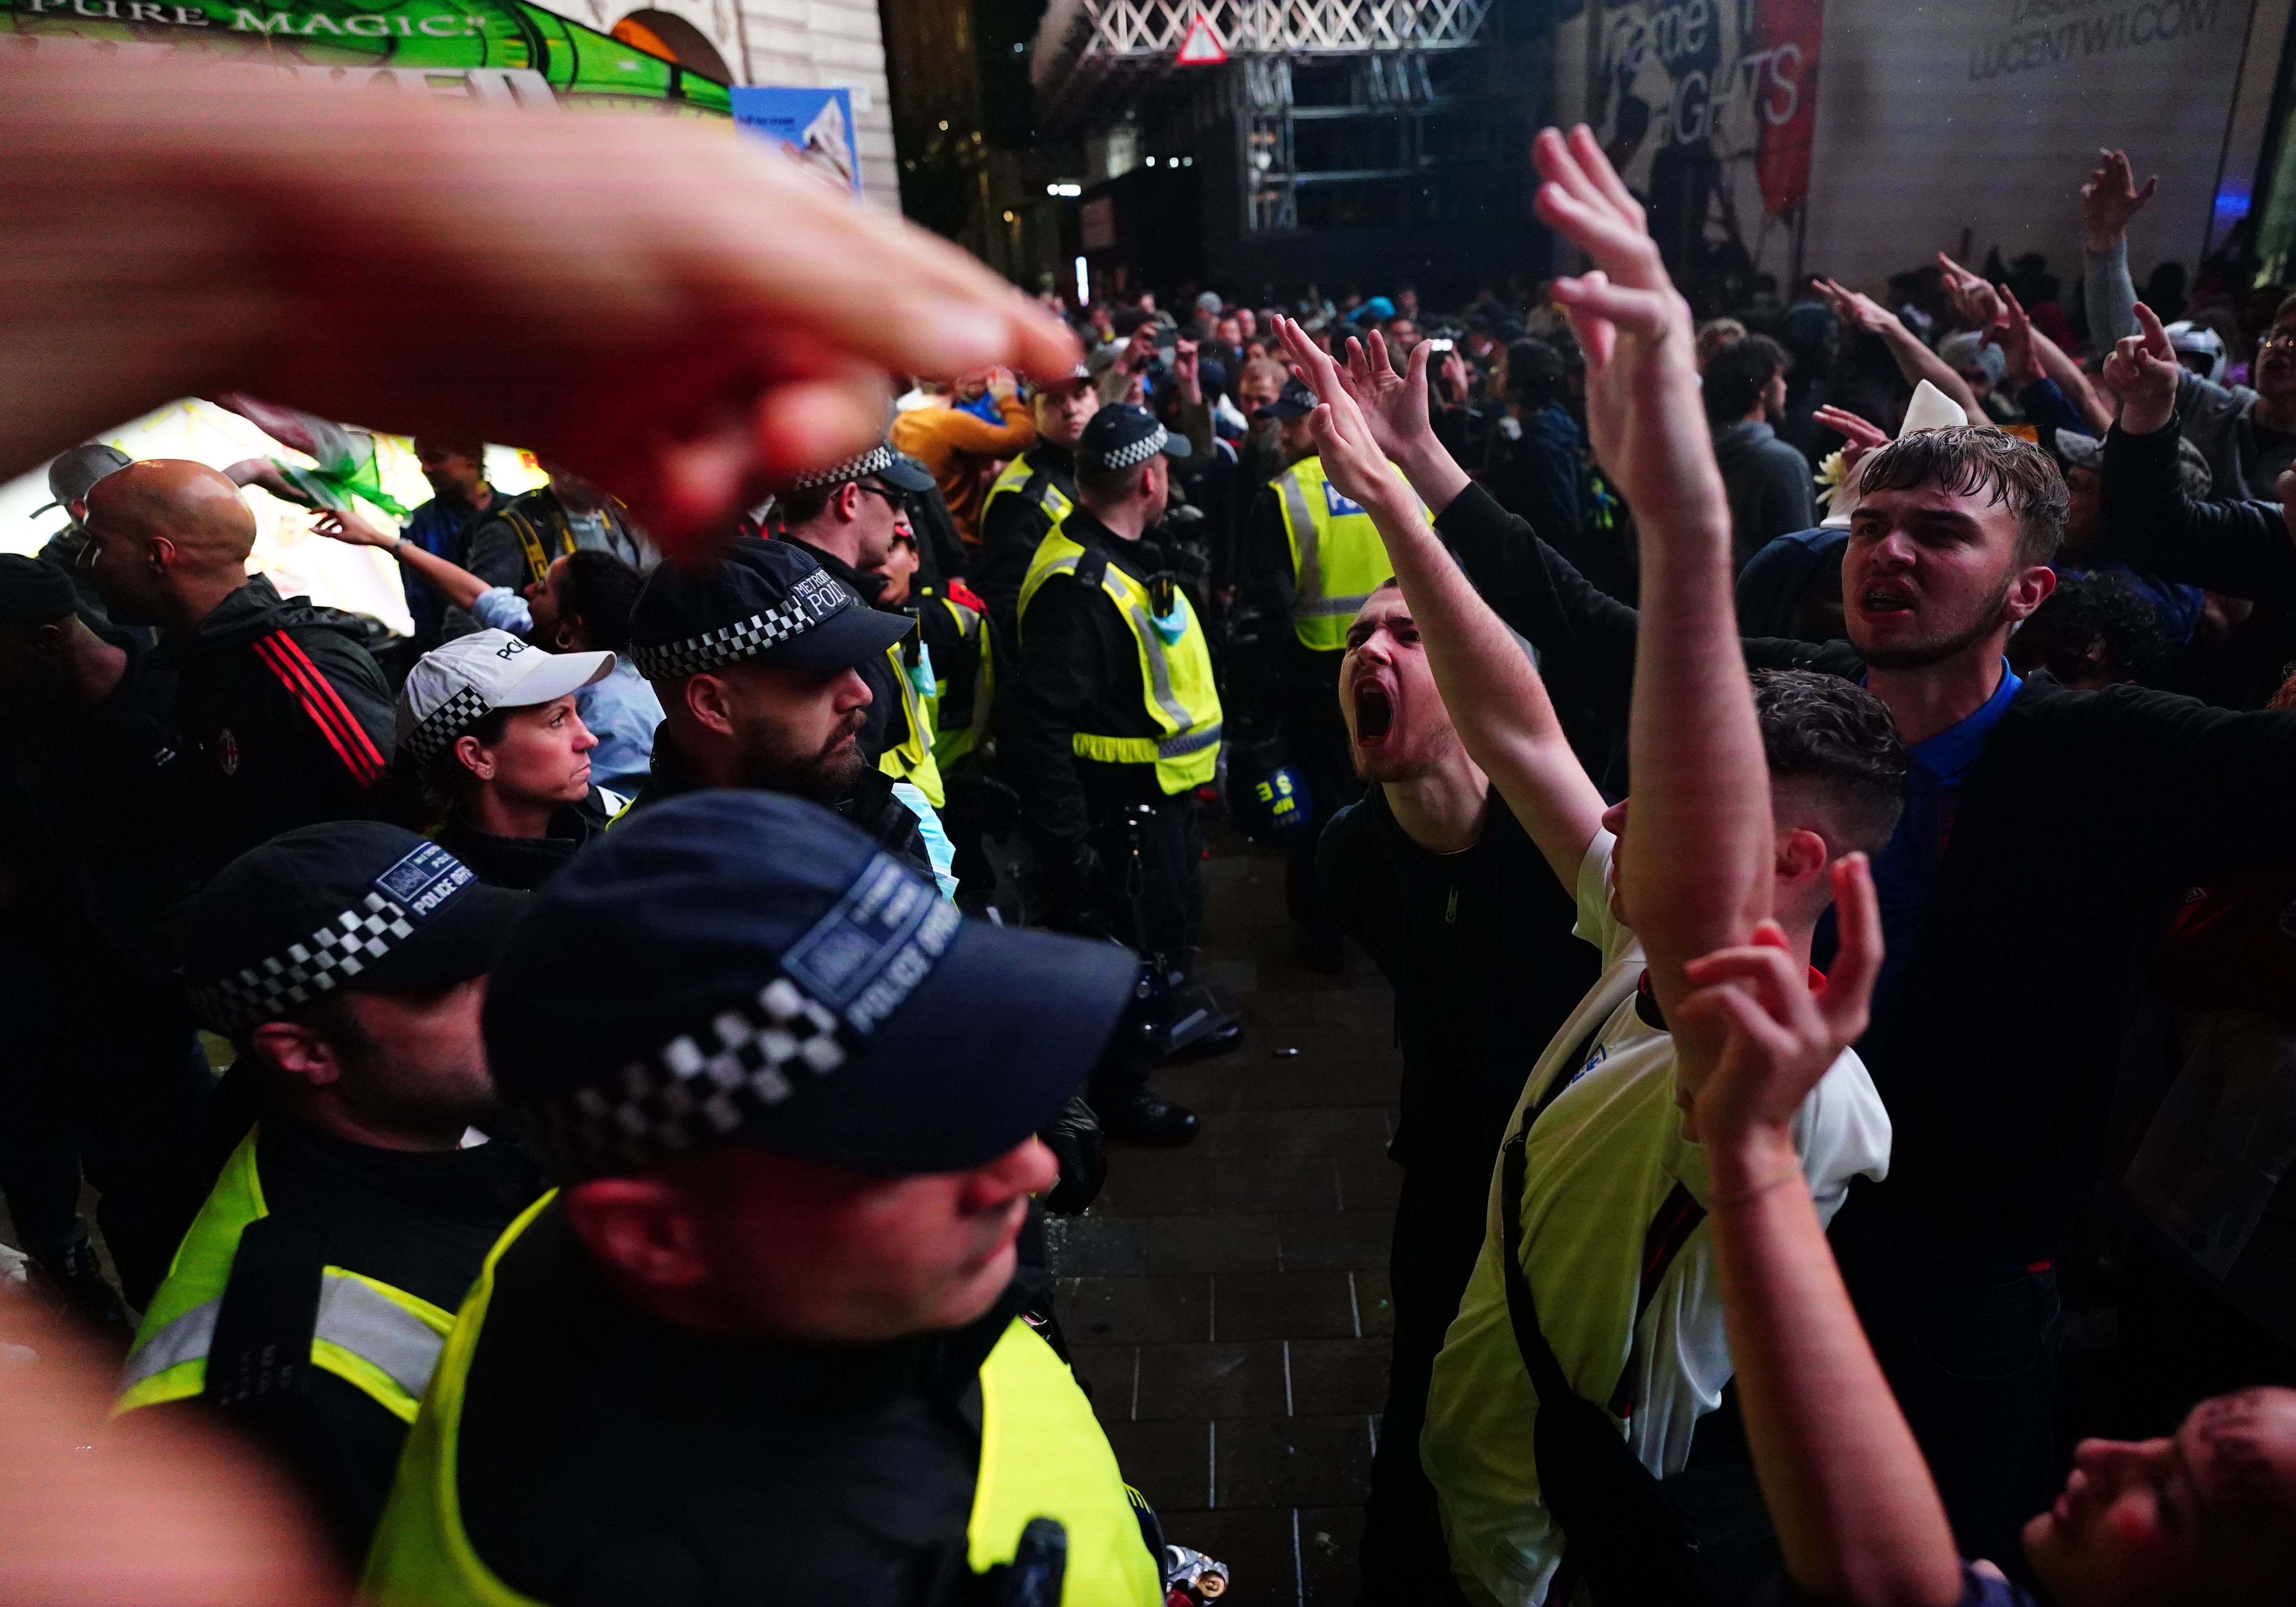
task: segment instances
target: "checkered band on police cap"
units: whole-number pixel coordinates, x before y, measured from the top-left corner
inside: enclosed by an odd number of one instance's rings
[[[865,452],[833,467],[800,476],[791,482],[791,490],[802,490],[818,488],[861,480],[870,475],[881,473],[892,467],[898,456],[888,442],[882,441]]]
[[[476,689],[466,686],[456,691],[414,727],[403,744],[417,763],[425,764],[452,743],[457,736],[489,714],[492,707]]]
[[[604,1083],[586,1083],[522,1108],[524,1131],[555,1177],[572,1179],[649,1167],[751,1127],[807,1085],[841,1070],[859,1045],[931,972],[963,925],[960,912],[882,853],[873,857],[845,899],[791,951],[756,994],[717,1013],[704,1027],[678,1034],[651,1055],[626,1065]],[[867,920],[856,920],[857,902],[869,905]]]
[[[800,580],[786,602],[732,624],[719,627],[678,641],[656,646],[632,645],[627,652],[641,676],[649,680],[676,680],[761,655],[856,604],[843,586],[826,572],[817,570]]]
[[[357,977],[417,930],[406,907],[370,890],[358,906],[345,910],[306,939],[288,945],[284,951],[209,984],[193,986],[187,990],[197,1014],[212,1029],[227,1035],[280,1019]],[[471,872],[456,864],[457,887],[473,879]]]
[[[1096,460],[1104,469],[1125,469],[1139,464],[1163,451],[1170,438],[1168,430],[1160,423],[1155,426],[1151,433],[1141,439],[1097,455]]]

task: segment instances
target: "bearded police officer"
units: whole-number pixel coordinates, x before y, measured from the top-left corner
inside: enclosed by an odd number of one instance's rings
[[[1077,1086],[1125,1009],[1134,968],[1115,947],[970,922],[870,840],[808,803],[725,790],[686,797],[631,818],[542,890],[495,974],[484,1028],[505,1103],[564,1184],[504,1236],[457,1324],[415,1429],[363,1582],[378,1607],[653,1601],[879,1605],[1064,1601],[1073,1607],[1153,1607],[1160,1571],[1106,1439],[1065,1365],[1023,1321],[1014,1247],[1031,1194],[1051,1187],[1055,1163],[1034,1134]],[[1064,1589],[1044,1568],[1064,1550]]]
[[[799,479],[775,503],[781,537],[808,553],[830,577],[865,605],[877,608],[887,583],[884,572],[910,499],[934,492],[935,481],[923,469],[882,443],[838,465]],[[855,668],[872,693],[861,740],[867,759],[893,780],[913,783],[936,808],[947,800],[933,752],[933,670],[922,652],[922,638],[914,629]],[[885,610],[893,619],[906,618],[897,610]]]
[[[486,886],[446,850],[402,829],[375,822],[338,822],[299,829],[243,856],[217,875],[193,910],[185,946],[188,990],[203,1023],[232,1039],[256,1084],[260,1119],[231,1154],[146,1313],[127,1365],[119,1410],[129,1414],[201,1398],[273,1449],[304,1486],[348,1561],[363,1554],[452,1315],[504,1227],[541,1187],[517,1146],[482,1142],[471,1124],[488,1119],[494,1095],[477,1027],[486,974],[524,895]]]
[[[742,537],[699,570],[666,564],[651,574],[632,611],[629,653],[639,670],[652,685],[666,713],[652,748],[651,777],[632,807],[638,810],[701,788],[750,788],[787,793],[830,807],[922,871],[931,867],[920,824],[933,816],[929,802],[871,764],[862,741],[874,695],[865,673],[915,627],[912,619],[869,608],[797,543]]]
[[[1031,398],[1037,443],[1006,464],[991,486],[984,506],[979,588],[987,603],[1001,651],[1011,653],[1020,594],[1030,564],[1045,536],[1074,507],[1077,500],[1074,451],[1083,430],[1100,407],[1100,399],[1089,369],[1079,364],[1065,378],[1037,389]]]
[[[1324,470],[1308,424],[1319,399],[1296,375],[1264,413],[1279,421],[1279,438],[1289,465],[1257,494],[1247,520],[1244,549],[1254,598],[1269,633],[1280,638],[1265,667],[1265,693],[1290,761],[1305,778],[1315,815],[1296,838],[1286,875],[1286,901],[1304,956],[1323,970],[1336,971],[1341,962],[1341,935],[1323,906],[1316,874],[1316,848],[1324,821],[1362,795],[1336,693],[1349,624],[1374,590],[1394,572],[1369,515],[1334,488]]]
[[[1076,451],[1079,502],[1040,543],[1020,595],[1018,668],[998,700],[999,763],[1023,803],[1023,829],[1034,848],[1054,924],[1134,943],[1165,980],[1185,966],[1201,914],[1201,850],[1196,791],[1215,777],[1223,717],[1204,630],[1193,604],[1175,578],[1177,557],[1158,531],[1168,493],[1168,460],[1187,457],[1190,449],[1141,407],[1108,405],[1085,427]],[[1111,1133],[1143,1143],[1184,1144],[1194,1134],[1193,1115],[1157,1097],[1135,1076],[1115,1085],[1113,1063],[1095,1083],[1092,1100]],[[1238,1029],[1224,1022],[1211,1045],[1231,1046]]]

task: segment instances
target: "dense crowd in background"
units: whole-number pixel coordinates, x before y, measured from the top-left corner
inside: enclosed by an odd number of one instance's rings
[[[1590,270],[1430,309],[1414,290],[1023,303],[972,266],[747,153],[703,186],[652,184],[706,146],[321,99],[259,108],[225,91],[174,138],[296,119],[354,148],[487,169],[496,210],[594,187],[644,201],[619,258],[499,337],[529,357],[455,392],[342,361],[369,330],[351,308],[283,361],[157,344],[134,384],[194,383],[283,449],[229,465],[145,459],[86,439],[122,397],[85,329],[19,361],[53,388],[1,440],[44,461],[63,526],[39,555],[0,558],[8,1058],[0,1074],[0,1186],[23,1252],[0,1307],[0,1597],[43,1602],[374,1602],[1203,1603],[1229,1582],[1130,1485],[1070,1371],[1044,1218],[1091,1208],[1114,1142],[1176,1147],[1197,1135],[1157,1071],[1233,1053],[1249,1022],[1198,975],[1208,829],[1277,854],[1300,956],[1334,974],[1355,942],[1393,985],[1401,1060],[1393,1362],[1361,1554],[1365,1603],[2286,1603],[2296,1587],[2296,841],[2285,805],[2296,758],[2296,305],[2238,252],[2132,283],[2125,231],[2152,193],[2118,152],[2066,183],[2086,248],[2071,291],[2038,256],[1913,268],[1875,298],[1826,279],[1707,274],[1682,294],[1589,133],[1538,136],[1539,215]],[[291,597],[250,570],[253,488],[399,566],[413,634]],[[128,261],[172,262],[176,174],[158,154],[125,213],[38,201]],[[494,316],[537,271],[444,229],[408,263]],[[406,422],[432,498],[408,508],[381,487],[377,429]],[[534,447],[545,483],[512,496],[486,480],[488,439]],[[414,225],[359,218],[316,259],[364,265]],[[124,140],[141,109],[83,79],[70,115]],[[586,295],[645,338],[548,337]],[[691,324],[644,296],[657,282],[709,286]],[[43,88],[26,129],[70,125]]]

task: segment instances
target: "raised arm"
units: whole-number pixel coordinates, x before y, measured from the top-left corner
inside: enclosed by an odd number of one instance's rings
[[[512,439],[609,485],[666,547],[702,551],[767,486],[849,456],[882,431],[887,370],[953,374],[1003,362],[1051,379],[1077,361],[1075,342],[1053,317],[954,246],[831,191],[766,146],[685,119],[535,115],[303,85],[289,76],[56,56],[0,52],[0,197],[12,227],[0,262],[0,479],[170,398],[242,389],[321,415],[399,431]]]
[[[2185,373],[2156,316],[2140,302],[2135,309],[2141,333],[2120,340],[2106,365],[2106,379],[2123,398],[2121,418],[2104,440],[2101,502],[2104,537],[2119,555],[2166,579],[2271,603],[2296,603],[2296,539],[2284,521],[2284,508],[2251,501],[2207,502],[2190,496],[2183,488],[2178,460],[2177,404]]]
[[[2118,340],[2140,332],[2134,314],[2136,294],[2128,266],[2126,232],[2129,222],[2156,192],[2159,176],[2149,177],[2140,190],[2135,184],[2131,164],[2124,151],[2100,150],[2098,164],[2079,189],[2085,234],[2084,304],[2095,349],[2108,351]]]
[[[1752,945],[1700,958],[1689,969],[1700,988],[1671,1014],[1727,1034],[1717,1064],[1693,1098],[1689,1120],[1705,1150],[1711,1190],[1707,1201],[1735,1380],[1758,1476],[1792,1579],[1808,1592],[1846,1607],[1943,1607],[1960,1599],[1963,1585],[1950,1529],[1921,1453],[1878,1366],[1845,1289],[1804,1178],[1791,1127],[1805,1099],[1846,1045],[1862,1034],[1882,951],[1878,906],[1865,858],[1849,855],[1834,869],[1834,890],[1842,944],[1824,992],[1813,995],[1766,926]]]
[[[1587,848],[1599,828],[1604,802],[1572,750],[1539,677],[1508,628],[1480,594],[1427,523],[1417,497],[1390,470],[1361,410],[1339,381],[1334,365],[1290,319],[1278,319],[1278,336],[1323,402],[1311,420],[1321,463],[1341,492],[1365,507],[1383,539],[1447,709],[1469,754],[1488,775],[1548,862],[1566,892],[1574,892]]]
[[[1597,454],[1637,512],[1643,553],[1642,608],[1629,731],[1634,792],[1621,856],[1623,892],[1631,922],[1650,956],[1652,982],[1665,1010],[1690,992],[1685,968],[1692,958],[1741,942],[1770,911],[1775,840],[1767,769],[1734,611],[1730,513],[1701,401],[1689,307],[1669,283],[1641,209],[1610,166],[1590,130],[1581,125],[1568,139],[1548,128],[1534,143],[1534,160],[1545,180],[1536,202],[1541,217],[1587,254],[1597,271],[1554,283],[1587,355],[1588,423]],[[1716,1042],[1677,1034],[1686,1068],[1711,1056]]]
[[[491,588],[487,581],[465,569],[429,552],[404,537],[380,529],[352,512],[326,512],[312,526],[319,533],[348,545],[372,546],[387,551],[403,565],[436,589],[448,603],[467,611],[474,611],[479,598]]]
[[[1821,282],[1821,288],[1843,320],[1882,340],[1907,384],[1916,385],[1925,378],[1959,405],[1973,421],[1984,416],[1972,391],[1962,377],[1908,330],[1898,316],[1868,297],[1828,280]]]

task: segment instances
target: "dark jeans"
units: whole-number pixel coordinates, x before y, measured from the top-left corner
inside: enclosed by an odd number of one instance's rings
[[[2063,1316],[2054,1269],[2045,1268],[2011,1275],[1916,1267],[1875,1248],[1843,1257],[1844,1276],[1873,1348],[1931,1471],[1963,1554],[1992,1561],[2017,1578],[2024,1570],[2021,1528],[2053,1500],[2055,1470],[2053,1426],[2057,1365],[2063,1335]]]
[[[1390,1253],[1390,1284],[1395,1318],[1390,1385],[1372,1471],[1359,1557],[1365,1607],[1406,1603],[1445,1606],[1464,1602],[1454,1579],[1432,1488],[1421,1464],[1419,1445],[1434,1361],[1471,1276],[1482,1242],[1488,1190],[1488,1167],[1426,1165],[1407,1171],[1398,1197]]]
[[[207,1189],[191,1149],[213,1078],[187,1014],[156,990],[122,979],[99,958],[38,948],[20,931],[0,939],[0,1009],[12,1026],[10,1053],[0,1059],[0,1186],[24,1250],[49,1253],[76,1242],[85,1232],[77,1209],[82,1177],[100,1194],[97,1216],[128,1300],[140,1310],[154,1292]]]

